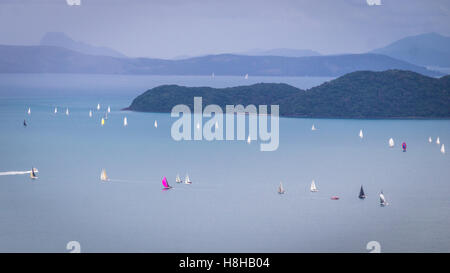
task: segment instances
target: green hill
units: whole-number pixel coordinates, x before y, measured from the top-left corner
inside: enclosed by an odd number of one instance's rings
[[[151,89],[134,99],[128,110],[148,112],[170,112],[173,106],[179,104],[186,104],[193,110],[193,96],[203,96],[203,105],[214,104],[220,105],[224,109],[225,105],[249,104],[262,105],[280,104],[280,115],[296,117],[351,118],[450,118],[450,75],[439,79],[425,76],[414,72],[395,70],[379,72],[361,71],[350,73],[316,87],[306,90],[302,90],[286,84],[266,83],[218,89],[207,87],[186,87],[174,85],[164,85]]]

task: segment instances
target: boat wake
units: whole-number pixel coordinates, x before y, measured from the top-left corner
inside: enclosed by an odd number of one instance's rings
[[[14,171],[0,172],[0,176],[13,175],[18,175],[29,174],[31,173],[31,169],[30,171]],[[35,172],[38,172],[36,169]]]

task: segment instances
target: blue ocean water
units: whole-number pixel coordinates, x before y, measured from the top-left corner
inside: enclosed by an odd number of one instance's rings
[[[154,86],[172,83],[193,86],[233,86],[258,82],[284,82],[303,88],[308,88],[330,79],[324,78],[282,78],[196,77],[122,76],[106,75],[2,75],[0,81],[0,172],[29,170],[33,166],[39,169],[39,179],[33,181],[26,175],[0,176],[0,252],[67,252],[66,245],[69,241],[79,241],[83,252],[367,252],[366,245],[369,241],[379,241],[382,252],[450,252],[450,216],[449,155],[440,153],[438,144],[427,142],[429,136],[450,147],[450,120],[365,120],[280,118],[280,147],[274,152],[261,152],[258,140],[248,144],[244,141],[174,141],[169,133],[174,120],[169,114],[153,113],[136,113],[119,110],[129,105],[135,96]],[[183,179],[187,172],[194,184],[180,185],[174,182],[178,173]],[[175,189],[162,192],[161,179],[165,175]],[[104,127],[100,127],[100,120],[109,104],[112,109]],[[106,169],[111,183],[101,183],[99,177],[102,168]],[[383,191],[390,205],[380,208],[378,194]],[[314,178],[320,192],[311,193],[308,188]],[[362,184],[368,196],[364,201],[357,198]],[[281,180],[287,193],[279,196],[276,191]],[[390,136],[396,141],[394,149],[387,146]],[[404,140],[408,146],[407,152],[402,152],[400,146]],[[330,201],[331,195],[340,195],[340,201]],[[122,125],[124,115],[128,118],[128,127]],[[362,140],[357,136],[361,128],[365,136]],[[94,110],[98,102],[103,106],[100,111]],[[93,118],[88,117],[89,109],[93,109]],[[70,112],[69,117],[63,113],[67,107]],[[154,120],[158,120],[158,129],[153,126]],[[23,119],[27,120],[28,126],[23,128]],[[318,131],[310,131],[313,123]],[[58,114],[53,113],[54,107],[58,107]],[[25,112],[31,107],[31,116]]]

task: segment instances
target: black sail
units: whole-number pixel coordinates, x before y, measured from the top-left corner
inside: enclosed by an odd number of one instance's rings
[[[359,196],[360,199],[364,199],[365,198],[365,194],[363,188],[363,186],[361,186]]]

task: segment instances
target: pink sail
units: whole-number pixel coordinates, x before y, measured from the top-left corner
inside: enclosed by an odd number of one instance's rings
[[[162,181],[163,186],[166,188],[170,188],[170,187],[167,181],[166,177],[164,177]]]

